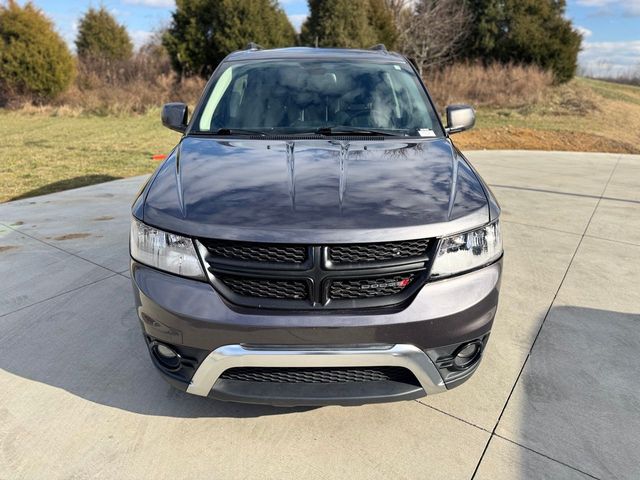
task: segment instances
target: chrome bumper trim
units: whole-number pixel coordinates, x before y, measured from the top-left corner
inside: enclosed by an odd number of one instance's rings
[[[435,365],[425,353],[415,346],[407,344],[398,344],[388,347],[341,349],[266,349],[246,348],[240,345],[229,345],[220,347],[209,354],[202,363],[194,375],[187,389],[188,393],[203,396],[207,396],[222,373],[230,368],[239,367],[353,367],[394,366],[406,368],[412,372],[420,383],[425,393],[429,395],[446,391],[446,386]]]

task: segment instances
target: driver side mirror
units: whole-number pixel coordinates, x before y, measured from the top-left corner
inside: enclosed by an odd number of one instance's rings
[[[448,134],[456,133],[471,129],[475,124],[475,111],[471,106],[464,104],[454,104],[446,107],[446,111],[447,125],[446,130]]]
[[[162,124],[169,129],[184,133],[187,127],[188,121],[188,106],[183,103],[168,103],[163,106],[161,116]]]

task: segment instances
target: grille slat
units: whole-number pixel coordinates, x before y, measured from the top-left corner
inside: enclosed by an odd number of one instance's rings
[[[220,377],[221,379],[252,382],[269,383],[309,383],[322,384],[362,382],[393,381],[418,385],[417,378],[408,370],[401,367],[312,367],[279,368],[258,367],[237,367],[225,371]]]
[[[304,300],[309,298],[308,286],[305,281],[253,278],[247,277],[219,276],[220,280],[235,293],[248,297],[295,300]]]
[[[335,264],[352,264],[378,262],[393,260],[400,260],[414,258],[421,258],[426,256],[429,245],[429,239],[421,239],[408,241],[380,243],[337,245],[329,247],[329,258]]]
[[[372,278],[349,279],[343,280],[335,280],[331,282],[329,290],[329,297],[333,299],[356,299],[371,298],[394,295],[400,293],[411,284],[415,276],[414,274],[400,274],[391,276]]]
[[[303,245],[265,244],[249,243],[226,241],[209,240],[202,242],[213,257],[239,261],[263,263],[292,264],[300,264],[306,261],[307,257],[307,247]]]

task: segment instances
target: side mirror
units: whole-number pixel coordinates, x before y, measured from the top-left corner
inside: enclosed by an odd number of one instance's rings
[[[460,132],[471,129],[475,124],[475,111],[471,106],[464,104],[456,104],[454,105],[450,105],[446,107],[447,126],[446,129],[447,133],[451,134]]]
[[[161,116],[162,124],[169,129],[184,133],[187,127],[188,113],[188,107],[185,103],[168,103],[163,106]]]

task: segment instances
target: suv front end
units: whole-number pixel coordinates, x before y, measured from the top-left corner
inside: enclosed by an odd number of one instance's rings
[[[133,206],[131,230],[131,273],[137,311],[154,365],[171,385],[190,393],[224,400],[279,405],[355,404],[410,399],[445,391],[466,381],[477,368],[485,348],[497,308],[502,262],[498,203],[432,114],[413,134],[377,132],[380,99],[374,95],[367,110],[346,88],[344,79],[400,85],[416,74],[402,57],[354,51],[287,49],[234,54],[217,69],[180,143],[142,189]],[[263,122],[315,129],[307,131],[227,127],[241,107],[254,116],[260,93],[269,86],[268,106],[260,106]],[[273,62],[278,73],[254,79],[245,65],[267,68]],[[296,87],[280,101],[277,88],[305,75],[310,78]],[[353,74],[345,74],[341,66],[358,60],[367,65]],[[330,114],[344,122],[332,131],[315,117],[327,120]],[[396,105],[397,119],[425,118],[419,109],[403,114]],[[242,96],[252,87],[254,102],[242,107]],[[404,86],[392,91],[396,102],[401,101]],[[210,131],[202,128],[223,120],[227,123]],[[308,92],[322,92],[314,105]],[[302,73],[292,81],[286,70]],[[380,98],[393,103],[393,96],[379,94]],[[432,105],[424,89],[425,108]],[[307,94],[295,97],[297,88]]]

